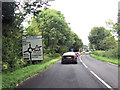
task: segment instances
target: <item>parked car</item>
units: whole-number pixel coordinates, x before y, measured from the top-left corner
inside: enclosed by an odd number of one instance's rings
[[[61,63],[63,64],[66,63],[73,63],[77,64],[77,55],[73,52],[67,52],[63,54],[62,57]]]

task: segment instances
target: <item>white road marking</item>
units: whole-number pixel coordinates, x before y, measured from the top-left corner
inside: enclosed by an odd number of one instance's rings
[[[80,62],[82,62],[81,56],[80,58]]]
[[[88,68],[84,63],[82,64],[87,68]]]
[[[99,75],[97,75],[86,66],[83,62],[81,58],[80,59],[80,60],[85,67],[98,79],[99,80],[108,88],[111,90],[113,90],[113,88],[104,81],[99,77],[97,76]],[[111,64],[110,62],[109,64]],[[113,63],[112,65],[114,65]],[[115,66],[117,66],[116,64]]]
[[[98,79],[107,87],[111,90],[113,90],[111,86],[109,85],[99,77],[92,71],[89,71]]]

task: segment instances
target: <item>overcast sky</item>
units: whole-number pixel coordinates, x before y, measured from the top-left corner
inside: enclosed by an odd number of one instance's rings
[[[96,26],[100,27],[98,26],[104,26],[104,27],[106,26],[105,21],[107,21],[109,19],[113,20],[113,22],[117,22],[118,6],[118,1],[120,1],[120,0],[56,0],[50,3],[51,7],[49,8],[54,9],[55,9],[59,11],[61,11],[62,15],[63,13],[65,17],[67,22],[71,23],[70,24],[69,26],[71,27],[72,31],[73,31],[82,39],[83,43],[83,44],[88,45],[89,41],[88,40],[89,31],[90,32],[92,27]]]

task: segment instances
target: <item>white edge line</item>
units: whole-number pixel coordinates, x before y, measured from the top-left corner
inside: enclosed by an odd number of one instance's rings
[[[85,67],[88,68],[82,61],[81,57],[80,60]]]
[[[80,58],[80,62],[82,62],[81,56]]]
[[[82,64],[87,68],[88,68],[84,63]]]
[[[110,86],[99,77],[92,71],[89,71],[97,78],[106,86],[112,90],[113,90],[111,86]]]

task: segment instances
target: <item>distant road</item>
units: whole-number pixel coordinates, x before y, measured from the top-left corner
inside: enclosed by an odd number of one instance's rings
[[[61,64],[61,61],[59,61],[55,64],[49,68],[45,71],[40,73],[36,76],[24,82],[22,85],[18,86],[18,88],[108,88],[105,84],[98,79],[92,72],[90,72],[89,68],[94,71],[94,72],[108,83],[112,87],[117,88],[117,80],[118,79],[114,78],[117,77],[117,67],[115,66],[110,65],[107,63],[99,61],[93,59],[88,55],[83,55],[82,57],[82,61],[81,59],[78,60],[78,64]],[[85,64],[89,66],[88,67],[84,65]],[[113,81],[114,83],[111,82]],[[80,56],[79,58],[81,58]],[[114,77],[112,76],[116,76]],[[84,64],[83,63],[84,61]],[[112,75],[109,75],[110,74]],[[111,78],[108,78],[109,77]]]

